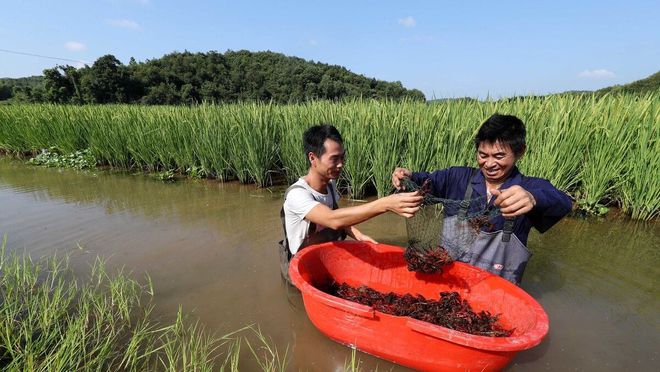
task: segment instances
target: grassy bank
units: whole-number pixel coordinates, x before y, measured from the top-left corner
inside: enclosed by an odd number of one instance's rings
[[[291,181],[306,172],[307,164],[301,148],[301,133],[310,125],[324,122],[335,124],[344,135],[348,158],[340,185],[354,197],[359,198],[374,191],[383,196],[390,192],[390,173],[396,165],[403,165],[415,170],[431,170],[454,165],[475,165],[472,139],[479,125],[494,112],[517,115],[525,121],[528,131],[528,152],[519,165],[526,175],[543,177],[573,196],[584,210],[598,211],[600,205],[616,205],[636,219],[648,220],[660,216],[660,92],[643,96],[614,95],[601,98],[584,95],[553,96],[545,99],[525,98],[493,102],[457,101],[434,103],[357,101],[345,103],[315,102],[293,105],[249,104],[185,107],[23,105],[0,107],[0,149],[11,152],[36,152],[55,145],[64,154],[86,149],[102,163],[124,168],[140,168],[209,174],[223,180],[234,179],[266,186],[283,177]]]

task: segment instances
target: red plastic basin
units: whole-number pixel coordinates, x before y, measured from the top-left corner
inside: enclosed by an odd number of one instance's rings
[[[547,314],[535,300],[520,288],[506,280],[473,266],[457,262],[446,266],[442,274],[421,274],[408,271],[401,247],[350,241],[325,243],[308,247],[296,254],[291,261],[289,271],[292,282],[301,292],[308,317],[317,328],[331,339],[387,360],[419,370],[430,371],[465,370],[489,371],[502,369],[509,363],[516,353],[539,344],[548,331],[549,325]],[[354,286],[366,285],[380,292],[420,294],[429,299],[439,299],[441,291],[456,291],[469,302],[475,312],[486,310],[493,314],[499,314],[502,326],[516,329],[510,337],[491,337],[471,335],[410,318],[390,315],[375,311],[370,307],[336,297],[320,291],[332,280]]]

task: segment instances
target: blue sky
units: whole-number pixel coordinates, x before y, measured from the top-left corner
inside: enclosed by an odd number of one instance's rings
[[[378,0],[330,1],[170,1],[158,0],[34,1],[3,1],[0,7],[0,49],[91,62],[105,54],[113,54],[126,64],[131,56],[140,61],[159,57],[173,51],[205,52],[247,49],[253,51],[269,50],[320,62],[341,65],[356,73],[389,81],[401,81],[405,87],[419,89],[429,98],[472,96],[480,98],[510,96],[516,94],[542,94],[571,90],[591,90],[641,79],[660,70],[660,1],[563,1],[390,1]],[[77,63],[0,52],[0,77],[19,77],[40,74],[44,68]]]

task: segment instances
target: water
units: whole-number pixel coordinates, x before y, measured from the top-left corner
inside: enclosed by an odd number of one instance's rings
[[[0,158],[0,234],[6,233],[10,249],[39,257],[68,252],[76,271],[84,274],[97,256],[106,257],[110,268],[123,268],[140,280],[148,272],[154,283],[157,314],[165,317],[174,315],[179,305],[198,318],[208,329],[224,334],[250,324],[258,324],[263,333],[271,337],[282,353],[288,345],[291,370],[330,371],[341,370],[352,351],[326,338],[308,320],[299,294],[281,283],[275,242],[282,236],[279,215],[283,188],[258,189],[253,186],[211,181],[189,181],[167,184],[144,175],[95,171],[82,172],[25,166],[20,162]],[[565,370],[656,370],[660,345],[660,223],[639,223],[623,219],[603,220],[565,219],[546,234],[530,234],[529,245],[534,253],[521,286],[540,302],[550,317],[550,333],[539,346],[518,354],[508,369],[512,371]],[[394,215],[382,215],[359,226],[362,231],[382,242],[402,245],[406,241],[404,220]],[[407,371],[407,369],[359,352],[364,370]],[[252,370],[255,366],[246,358],[241,363],[245,370]]]

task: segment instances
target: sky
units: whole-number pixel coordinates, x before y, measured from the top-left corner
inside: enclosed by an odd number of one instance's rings
[[[545,94],[573,90],[592,90],[642,79],[660,70],[660,1],[578,1],[447,1],[387,0],[319,1],[267,1],[59,0],[1,0],[0,5],[0,77],[21,77],[42,74],[43,69],[59,64],[90,65],[100,56],[111,54],[126,64],[132,56],[139,61],[157,58],[175,51],[199,52],[237,50],[263,51],[268,50],[319,62],[343,66],[358,74],[389,81],[399,81],[407,88],[420,89],[428,99],[457,97],[496,98],[525,94]],[[59,61],[34,55],[63,58]]]

